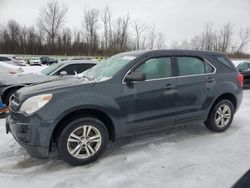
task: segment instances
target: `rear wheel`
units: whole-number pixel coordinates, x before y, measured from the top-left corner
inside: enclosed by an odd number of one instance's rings
[[[102,122],[95,118],[85,117],[87,118],[80,118],[73,121],[68,124],[61,133],[58,138],[57,145],[60,157],[65,161],[70,164],[75,166],[87,164],[93,162],[99,158],[104,151],[107,145],[108,141],[108,132],[105,126]]]
[[[215,105],[210,112],[209,116],[205,124],[209,129],[215,132],[222,132],[229,128],[232,122],[234,115],[234,107],[230,100],[225,99],[223,100],[222,100]]]

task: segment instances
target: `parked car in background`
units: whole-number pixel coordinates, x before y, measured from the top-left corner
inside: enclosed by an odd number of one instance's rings
[[[20,66],[24,66],[27,64],[25,64],[21,61],[18,60],[18,58],[17,60],[15,56],[0,56],[0,63],[3,62],[13,65]]]
[[[31,66],[41,66],[42,65],[41,62],[40,58],[34,57],[33,57],[29,59],[28,62]]]
[[[55,63],[59,63],[58,62],[56,59],[48,57],[41,57],[40,60],[42,64],[46,65],[50,65]]]
[[[10,98],[12,95],[14,93],[19,89],[23,87],[28,85],[41,83],[48,82],[55,80],[60,78],[61,75],[75,75],[76,73],[80,73],[96,65],[96,64],[90,61],[73,62],[71,61],[66,61],[55,64],[54,64],[44,69],[40,72],[35,74],[31,74],[11,75],[1,76],[0,79],[0,96],[4,104],[8,105],[9,103]]]
[[[106,148],[108,141],[131,135],[160,130],[172,126],[190,123],[205,123],[208,129],[215,132],[222,132],[230,127],[235,113],[241,104],[242,94],[243,77],[232,63],[223,53],[203,51],[173,50],[160,50],[156,51],[143,51],[129,52],[116,55],[98,64],[74,78],[25,87],[15,93],[10,104],[10,114],[7,118],[6,125],[7,133],[11,132],[17,141],[34,157],[47,157],[56,146],[61,158],[72,165],[83,165],[97,160]]]
[[[77,57],[70,59],[73,60],[91,60],[91,57],[87,56],[83,57]]]
[[[250,62],[244,62],[240,63],[237,67],[237,68],[239,71],[244,77],[244,86],[242,87],[246,88],[250,88]]]
[[[13,57],[15,60],[16,58],[17,62],[18,60],[21,65],[22,66],[26,66],[27,62],[23,59],[25,58],[19,57]]]

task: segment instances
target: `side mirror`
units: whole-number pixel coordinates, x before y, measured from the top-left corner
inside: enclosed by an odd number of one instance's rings
[[[61,73],[60,71],[60,76],[62,77],[67,75],[67,72],[66,71],[62,71]]]
[[[133,72],[127,75],[126,76],[124,80],[126,82],[141,81],[147,80],[146,79],[146,75],[144,73],[138,72],[134,71],[136,72]]]

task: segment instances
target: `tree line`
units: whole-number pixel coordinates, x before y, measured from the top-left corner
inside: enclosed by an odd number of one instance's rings
[[[121,52],[131,50],[152,49],[175,48],[185,49],[208,50],[222,51],[236,57],[241,57],[246,56],[246,52],[250,39],[250,28],[241,28],[237,37],[234,36],[234,29],[232,24],[228,23],[221,27],[219,31],[213,30],[213,23],[207,23],[202,32],[190,39],[183,40],[182,42],[173,41],[167,46],[165,33],[157,31],[155,26],[151,26],[139,21],[132,20],[129,14],[119,17],[114,17],[108,6],[103,9],[90,8],[86,8],[83,12],[81,20],[82,24],[81,29],[72,29],[66,26],[66,20],[68,8],[57,1],[51,1],[41,8],[35,25],[29,26],[23,26],[14,20],[9,20],[7,23],[0,25],[0,53],[9,54],[26,54],[77,55],[98,55],[109,56]]]

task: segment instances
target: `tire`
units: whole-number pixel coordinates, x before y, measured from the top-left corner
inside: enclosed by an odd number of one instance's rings
[[[208,118],[205,123],[206,127],[212,131],[215,132],[223,132],[229,128],[233,120],[234,114],[234,107],[231,101],[230,101],[226,99],[219,101],[210,111]]]
[[[108,132],[106,126],[102,122],[95,118],[89,117],[79,118],[72,121],[63,129],[57,140],[57,147],[60,157],[66,162],[74,166],[85,165],[95,161],[99,158],[106,148],[108,141]],[[85,128],[85,134],[84,136],[84,126]]]
[[[0,113],[0,119],[3,119],[7,117],[7,113]]]
[[[4,103],[5,105],[9,105],[9,102],[12,95],[19,89],[21,89],[19,88],[17,89],[12,89],[9,91],[7,93],[4,97]]]

